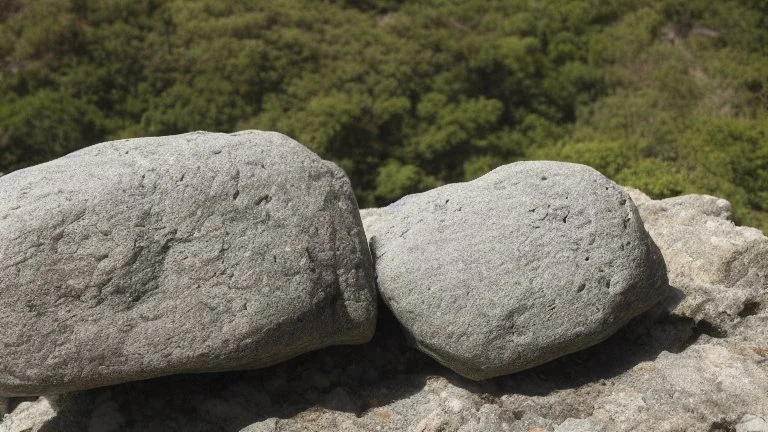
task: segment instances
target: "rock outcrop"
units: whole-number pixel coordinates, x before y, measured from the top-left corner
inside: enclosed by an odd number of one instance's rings
[[[726,219],[728,203],[711,197],[690,196],[656,202],[631,190],[644,224],[669,262],[670,286],[663,301],[634,319],[607,340],[586,349],[521,372],[477,382],[465,378],[409,346],[395,317],[382,307],[374,338],[369,344],[329,347],[262,369],[210,374],[176,375],[36,399],[10,399],[10,412],[0,423],[0,432],[63,432],[88,430],[92,432],[187,431],[296,432],[300,431],[521,432],[612,432],[617,431],[766,432],[768,426],[768,311],[765,307],[767,261],[759,258],[768,239],[756,230],[736,226]],[[363,210],[364,222],[370,226],[381,210]]]
[[[668,267],[670,283],[681,291],[681,295],[666,299],[674,313],[694,319],[702,330],[714,336],[726,335],[743,326],[744,321],[768,308],[768,241],[759,229],[745,227],[737,227],[730,221],[731,207],[726,200],[704,195],[689,195],[657,201],[647,201],[638,206],[648,231],[662,250]]]
[[[371,260],[352,188],[342,170],[284,135],[249,130],[231,135],[206,133],[117,141],[96,145],[48,163],[0,177],[0,395],[36,395],[77,390],[180,373],[221,371],[267,366],[324,346],[367,342],[375,326],[376,297]]]
[[[449,185],[404,198],[366,218],[365,225],[375,263],[380,294],[416,347],[467,378],[482,379],[518,372],[598,343],[659,301],[668,288],[662,256],[645,229],[633,203],[622,189],[593,169],[582,165],[553,162],[521,162],[503,166],[474,181]]]

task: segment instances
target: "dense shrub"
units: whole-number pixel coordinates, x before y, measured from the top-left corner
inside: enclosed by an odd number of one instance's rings
[[[0,9],[0,171],[7,171],[53,158],[80,147],[113,138],[180,133],[195,130],[273,129],[289,134],[343,167],[352,178],[361,206],[386,204],[400,196],[450,182],[474,178],[503,163],[530,158],[548,158],[588,163],[621,183],[641,188],[657,198],[692,192],[721,195],[733,201],[737,221],[768,229],[768,12],[763,1],[643,0],[579,1],[383,0],[350,1],[160,0],[5,0]]]

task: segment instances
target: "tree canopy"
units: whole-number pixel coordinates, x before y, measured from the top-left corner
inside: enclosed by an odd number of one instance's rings
[[[226,132],[251,128],[281,131],[341,166],[350,175],[361,207],[386,204],[406,194],[477,177],[502,164],[525,159],[550,159],[587,163],[623,185],[638,187],[658,199],[685,193],[709,193],[732,200],[736,221],[768,230],[768,3],[764,0],[538,0],[364,0],[278,0],[5,0],[0,7],[0,171],[13,171],[104,140],[205,130]]]

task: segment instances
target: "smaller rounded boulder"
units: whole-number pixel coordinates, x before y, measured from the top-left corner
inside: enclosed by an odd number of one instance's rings
[[[465,377],[480,380],[521,371],[601,342],[633,318],[661,300],[668,286],[665,265],[660,251],[646,231],[631,198],[620,187],[590,167],[576,164],[540,161],[505,165],[474,181],[447,185],[421,194],[410,195],[379,211],[362,213],[374,258],[380,293],[416,347]]]

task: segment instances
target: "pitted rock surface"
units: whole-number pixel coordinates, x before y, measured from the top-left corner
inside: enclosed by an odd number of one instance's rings
[[[96,145],[45,164],[0,177],[0,379],[0,395],[32,395],[62,392],[179,373],[218,371],[268,366],[308,351],[331,345],[361,343],[371,339],[375,325],[376,297],[370,256],[352,189],[343,171],[289,138],[276,133],[250,131],[233,134],[195,133],[168,137],[125,140]]]
[[[448,185],[424,193],[408,196],[385,208],[367,213],[365,223],[373,254],[381,296],[401,324],[416,347],[467,378],[482,379],[517,372],[598,343],[661,299],[668,285],[662,256],[646,231],[633,203],[622,189],[590,167],[554,162],[521,162],[501,167],[475,181]]]

